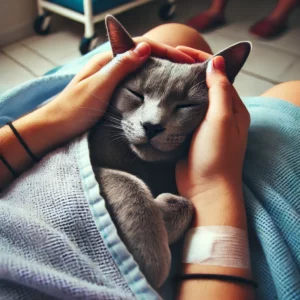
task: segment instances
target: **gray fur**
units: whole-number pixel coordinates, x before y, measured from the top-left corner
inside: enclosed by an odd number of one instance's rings
[[[208,106],[208,94],[205,80],[206,62],[192,65],[178,64],[156,58],[150,58],[147,63],[134,74],[128,77],[117,89],[112,99],[104,118],[90,131],[89,140],[91,161],[103,196],[120,236],[153,287],[158,288],[166,279],[170,270],[171,258],[169,246],[180,238],[191,222],[193,214],[193,206],[188,200],[178,196],[175,179],[175,166],[177,161],[186,155],[193,131],[200,124],[204,117]],[[114,55],[120,54],[131,48],[134,43],[118,21],[110,16],[106,20]],[[153,133],[150,138],[149,131]],[[182,105],[193,105],[187,107]],[[137,94],[141,95],[142,99]]]

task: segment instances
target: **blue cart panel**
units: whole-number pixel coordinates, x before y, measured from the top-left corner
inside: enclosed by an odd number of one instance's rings
[[[92,0],[92,4],[93,12],[94,15],[99,14],[99,13],[110,9],[122,4],[134,1],[135,0]],[[81,0],[48,0],[48,2],[52,2],[53,3],[73,10],[74,11],[84,14],[84,10],[83,1]]]

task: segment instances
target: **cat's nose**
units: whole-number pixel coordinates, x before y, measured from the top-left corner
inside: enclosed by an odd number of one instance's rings
[[[165,130],[165,128],[163,128],[161,124],[153,124],[149,122],[146,122],[142,124],[142,125],[149,140],[151,139]]]

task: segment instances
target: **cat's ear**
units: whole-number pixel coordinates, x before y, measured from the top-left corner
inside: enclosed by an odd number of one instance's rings
[[[116,18],[111,15],[107,15],[105,21],[108,35],[111,45],[114,57],[118,54],[121,54],[135,47],[135,43],[128,32],[126,30]]]
[[[233,83],[236,76],[239,72],[243,66],[247,59],[250,53],[252,46],[251,42],[246,41],[244,42],[240,42],[233,45],[219,52],[212,57],[218,56],[222,56],[225,60],[226,70],[226,72],[229,82]]]

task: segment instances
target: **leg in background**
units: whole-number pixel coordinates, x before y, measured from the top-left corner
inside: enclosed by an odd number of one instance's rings
[[[287,25],[288,19],[292,12],[299,2],[299,0],[279,0],[276,6],[269,16],[259,21],[252,26],[249,31],[258,37],[263,38],[269,38],[274,37],[285,31],[287,29]]]
[[[225,15],[224,17],[225,10],[228,0],[212,0],[211,5],[209,9],[195,16],[189,20],[188,20],[187,24],[192,27],[200,31],[210,30],[223,25],[225,24]]]
[[[292,81],[288,82],[285,82],[277,85],[268,90],[261,95],[263,97],[269,97],[281,99],[300,107],[300,81]]]
[[[212,53],[210,47],[203,37],[195,30],[185,25],[181,24],[172,23],[170,24],[165,24],[158,26],[144,34],[144,36],[155,41],[167,44],[171,46],[175,47],[180,45],[194,48],[208,53]]]
[[[279,0],[275,8],[272,12],[269,17],[270,19],[277,20],[281,22],[286,22],[291,13],[298,3],[298,0]]]

